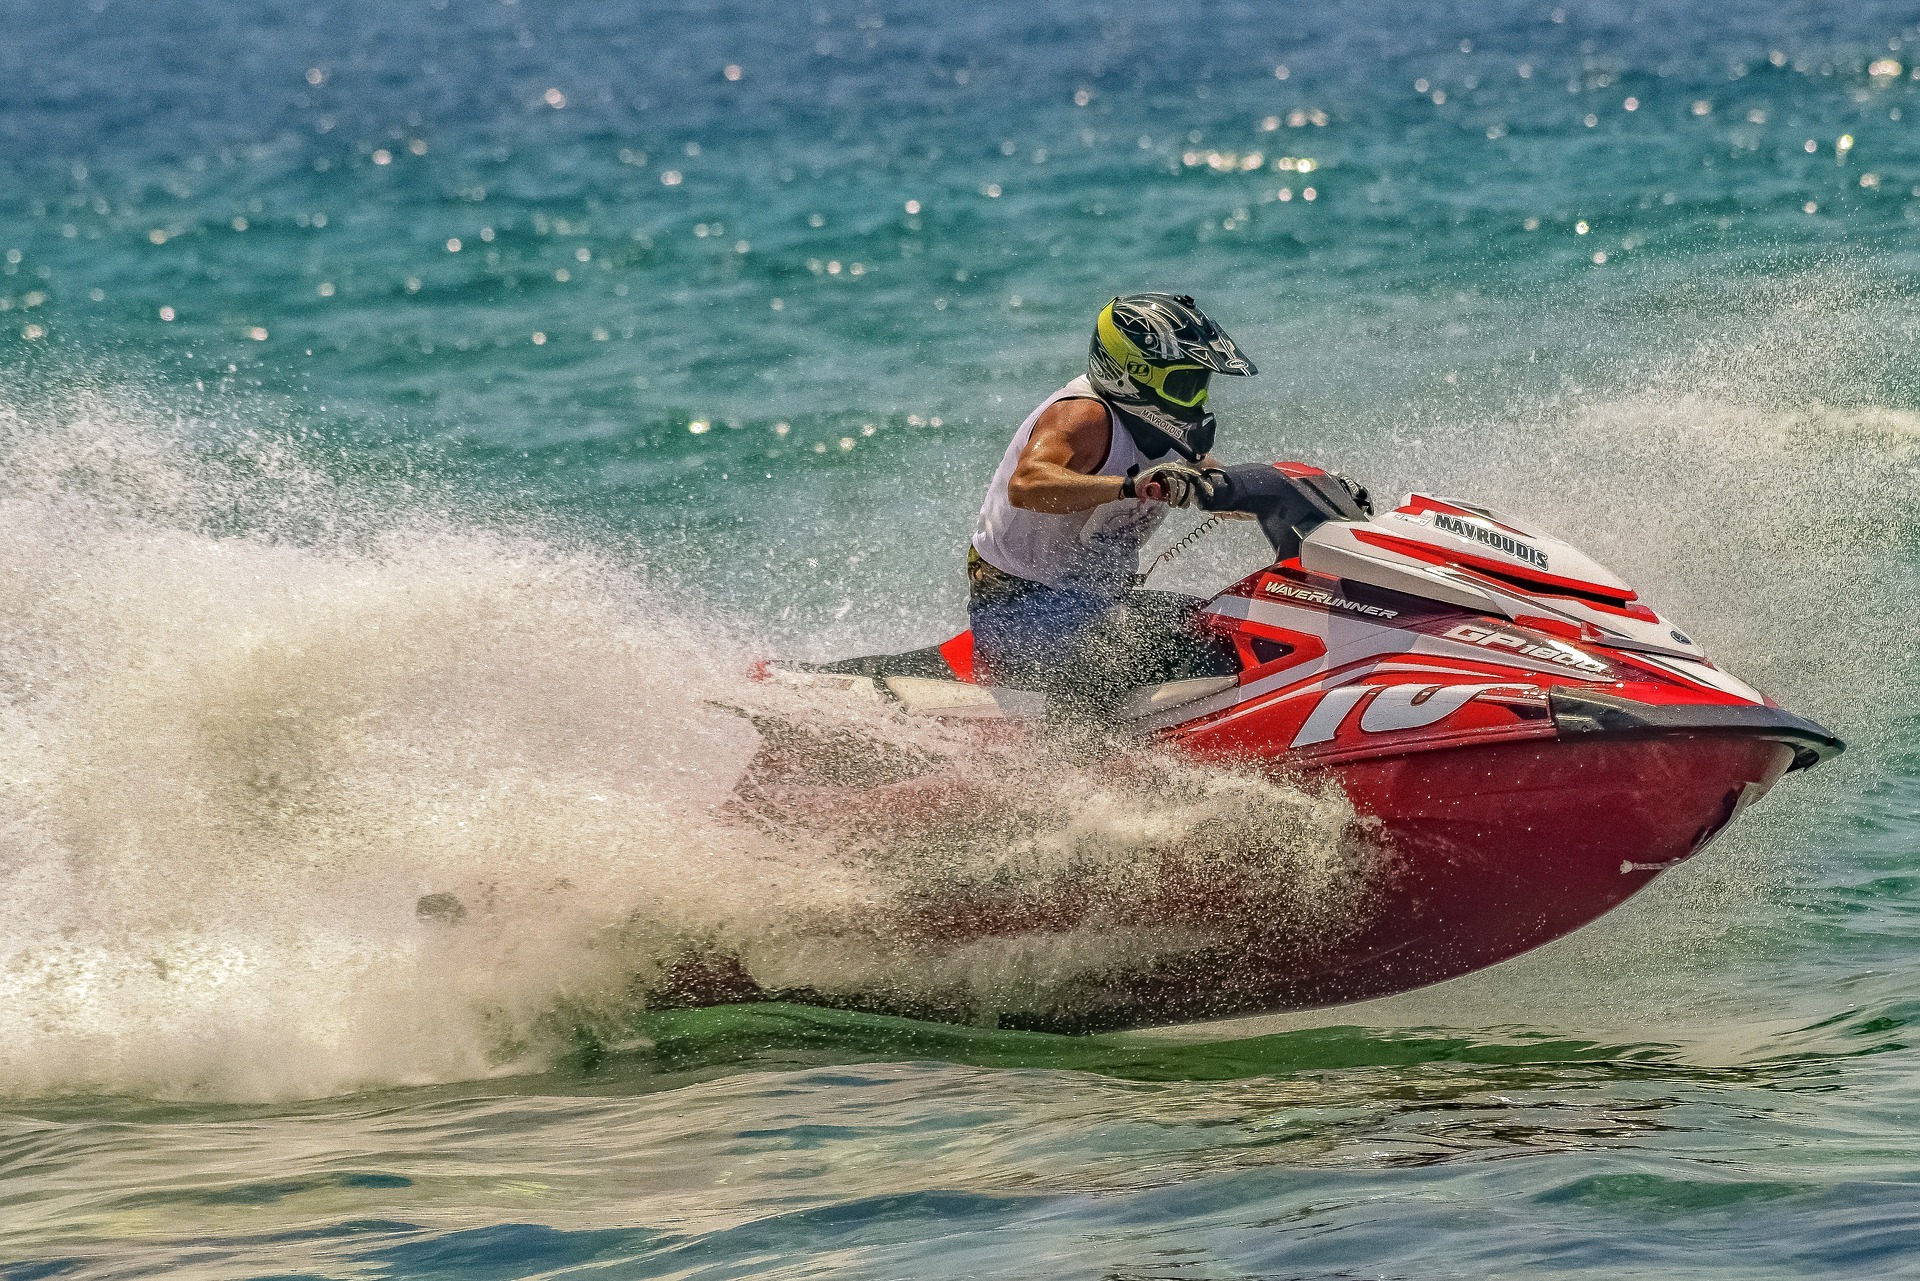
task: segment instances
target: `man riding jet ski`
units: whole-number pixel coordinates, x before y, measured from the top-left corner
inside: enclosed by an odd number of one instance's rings
[[[1088,967],[995,996],[998,1026],[1071,1032],[1338,1003],[1407,990],[1501,962],[1591,922],[1705,847],[1787,774],[1833,757],[1842,741],[1717,665],[1698,642],[1617,575],[1524,516],[1418,491],[1377,514],[1363,489],[1297,461],[1216,467],[1205,392],[1212,373],[1251,374],[1254,366],[1187,298],[1149,294],[1116,298],[1100,315],[1088,374],[1047,399],[1014,435],[983,505],[970,558],[972,630],[921,650],[820,663],[763,663],[760,676],[903,719],[943,722],[943,738],[991,746],[1053,739],[1122,778],[1144,750],[1194,766],[1314,788],[1334,784],[1354,816],[1343,837],[1371,849],[1354,911],[1309,929],[1287,915],[1291,887],[1261,870],[1267,832],[1228,827],[1137,850],[1125,906],[1109,910],[1096,883],[935,884],[894,913],[893,926],[922,951],[1073,946],[1118,925],[1132,941]],[[807,824],[856,845],[889,825],[968,826],[999,802],[937,751],[898,752],[761,715],[762,749],[735,789],[735,804],[755,821]],[[1140,546],[1173,505],[1257,519],[1272,554],[1267,564],[1205,598],[1131,589]],[[965,1021],[981,1015],[971,997],[902,984],[882,993],[753,976],[763,997]]]
[[[1143,548],[1172,507],[1207,506],[1223,477],[1210,453],[1217,423],[1207,405],[1211,375],[1253,376],[1257,368],[1188,295],[1141,293],[1116,297],[1098,314],[1086,373],[1046,398],[1017,429],[988,487],[969,552],[969,611],[976,664],[996,685],[1046,692],[1056,711],[1110,712],[1130,685],[1143,684],[1140,615],[1153,615],[1153,597],[1143,597],[1130,612],[1124,604]],[[1366,491],[1349,487],[1363,506]]]

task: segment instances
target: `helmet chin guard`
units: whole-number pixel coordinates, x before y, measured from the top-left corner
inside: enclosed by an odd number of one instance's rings
[[[1145,458],[1158,458],[1170,452],[1178,454],[1190,461],[1197,462],[1210,452],[1215,438],[1216,420],[1212,412],[1203,409],[1195,419],[1177,418],[1152,404],[1138,405],[1114,401],[1113,406],[1121,422]]]
[[[1099,314],[1090,347],[1089,380],[1114,407],[1138,446],[1151,458],[1174,452],[1196,462],[1211,448],[1216,421],[1206,406],[1208,381],[1213,373],[1244,377],[1258,372],[1230,337],[1199,309],[1190,296],[1161,293],[1139,293],[1115,297]]]

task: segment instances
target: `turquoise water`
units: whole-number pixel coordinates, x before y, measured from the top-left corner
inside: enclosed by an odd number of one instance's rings
[[[1916,717],[1920,98],[1899,6],[1458,5],[648,6],[550,3],[53,5],[0,0],[0,1272],[0,1277],[784,1276],[1395,1277],[1920,1275],[1914,981],[1920,946]],[[1591,929],[1505,966],[1427,991],[1338,1010],[1078,1040],[772,1007],[650,1012],[634,993],[683,947],[717,943],[791,974],[1004,992],[1096,960],[1105,938],[903,959],[883,922],[902,897],[1010,867],[1038,877],[1060,832],[1117,864],[1139,820],[1266,827],[1303,903],[1338,910],[1337,805],[1277,788],[1124,795],[1090,777],[1003,779],[1009,811],[930,850],[743,829],[714,815],[755,741],[736,714],[755,654],[826,656],[939,640],[961,621],[960,557],[983,482],[1018,419],[1077,369],[1096,306],[1135,287],[1195,292],[1263,369],[1216,395],[1228,457],[1320,459],[1387,491],[1434,488],[1536,516],[1625,574],[1729,667],[1850,740],[1846,757],[1782,785],[1709,852]],[[1199,589],[1245,572],[1258,551],[1229,533],[1201,542],[1163,580]],[[425,893],[458,894],[461,922],[419,920]]]

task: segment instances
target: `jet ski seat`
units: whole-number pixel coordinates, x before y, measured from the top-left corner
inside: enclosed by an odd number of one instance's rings
[[[868,678],[909,709],[937,715],[1036,715],[1045,707],[1044,693],[1076,693],[1075,687],[1096,687],[1105,715],[1127,719],[1160,711],[1233,683],[1242,668],[1232,644],[1199,621],[1204,599],[1186,594],[1135,589],[1127,595],[1109,618],[1094,625],[1062,659],[1064,664],[1083,669],[1050,689],[1032,689],[1026,681],[991,686],[960,681],[941,646],[819,663],[781,663],[789,671]]]

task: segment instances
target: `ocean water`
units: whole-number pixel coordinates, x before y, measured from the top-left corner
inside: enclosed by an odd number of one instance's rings
[[[990,5],[494,2],[0,2],[0,1277],[1579,1277],[1920,1275],[1920,757],[1914,753],[1920,545],[1920,24],[1897,4],[1412,3]],[[1596,926],[1501,967],[1425,991],[1334,1010],[1077,1039],[774,1006],[650,1010],[638,993],[688,946],[722,946],[785,974],[885,986],[908,974],[992,1000],[1128,946],[1118,933],[923,956],[887,944],[884,923],[906,897],[997,875],[1045,885],[1064,847],[1124,880],[1139,834],[1258,830],[1299,911],[1341,912],[1340,799],[1165,769],[1151,789],[1002,769],[1008,812],[925,849],[869,849],[727,821],[720,808],[752,750],[750,662],[929,644],[961,625],[965,537],[990,468],[1030,405],[1078,371],[1092,314],[1115,291],[1194,292],[1263,370],[1215,392],[1226,457],[1316,459],[1389,492],[1436,489],[1535,516],[1625,574],[1729,667],[1850,741],[1838,762],[1787,780],[1711,849]],[[1201,590],[1253,568],[1258,549],[1231,532],[1205,539],[1154,581]],[[426,894],[454,894],[464,915],[416,913]]]

